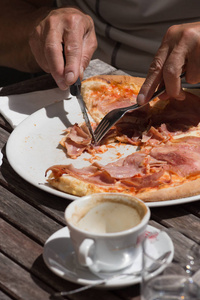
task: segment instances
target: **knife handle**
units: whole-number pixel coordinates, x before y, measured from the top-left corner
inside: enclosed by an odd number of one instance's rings
[[[73,85],[70,86],[70,91],[71,95],[76,96],[80,95],[81,89],[81,81],[79,76],[77,80]],[[62,42],[63,55],[64,63],[65,65],[66,61],[64,49],[64,44]]]
[[[73,96],[77,96],[80,95],[81,89],[81,81],[79,76],[77,80],[73,85],[70,86],[70,92]]]

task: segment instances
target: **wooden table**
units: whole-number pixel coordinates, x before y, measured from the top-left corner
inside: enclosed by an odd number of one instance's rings
[[[48,237],[59,229],[65,226],[64,211],[70,201],[47,193],[31,185],[14,172],[7,160],[5,152],[6,143],[12,130],[11,127],[1,115],[0,117],[0,147],[4,155],[3,163],[1,167],[0,180],[1,216],[1,239],[0,280],[1,284],[0,299],[5,300],[17,299],[30,300],[39,300],[54,299],[50,296],[56,291],[73,289],[78,287],[78,285],[62,279],[51,272],[46,266],[42,258],[43,246]],[[188,247],[195,243],[200,243],[200,201],[185,204],[172,206],[151,208],[151,217],[150,224],[158,228],[179,228],[172,237],[175,247],[176,253],[176,257],[183,255]],[[133,300],[140,299],[140,294],[139,285],[133,285],[126,288],[111,290],[99,290],[93,289],[68,297],[68,299],[86,299]],[[38,80],[37,78],[33,79],[7,87],[1,90],[0,96],[12,93],[21,93],[30,91],[55,87],[55,83],[49,75],[45,75]],[[123,73],[98,60],[94,60],[90,64],[85,73],[85,78],[96,74]],[[179,230],[188,230],[183,234]]]

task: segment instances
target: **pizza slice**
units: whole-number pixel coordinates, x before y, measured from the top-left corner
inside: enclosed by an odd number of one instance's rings
[[[144,79],[142,78],[120,75],[103,75],[90,78],[82,82],[82,95],[90,115],[94,121],[92,123],[93,131],[104,116],[106,114],[115,108],[130,106],[136,103],[136,98]],[[101,153],[108,150],[108,148],[104,146],[114,142],[122,142],[135,145],[141,144],[138,138],[148,125],[149,120],[148,109],[148,105],[146,108],[130,113],[128,113],[111,129],[98,146],[91,144],[91,137],[85,124],[76,124],[66,129],[66,134],[62,139],[60,143],[66,150],[69,157],[76,158],[86,151],[92,154]]]
[[[144,148],[126,157],[104,166],[96,162],[87,167],[79,169],[74,168],[72,164],[68,165],[58,165],[50,167],[47,171],[52,171],[48,181],[52,186],[62,191],[78,196],[82,196],[98,192],[113,192],[124,193],[134,195],[145,201],[158,201],[174,199],[195,195],[200,193],[200,137],[192,136],[174,140],[165,144],[149,148]]]
[[[131,106],[131,105],[136,104],[136,98],[141,86],[144,82],[144,78],[134,77],[126,75],[101,75],[99,76],[92,77],[83,81],[81,86],[81,90],[83,98],[88,110],[94,121],[98,124],[105,115],[112,110],[116,108]]]
[[[126,157],[104,166],[96,162],[87,167],[79,169],[75,168],[71,165],[58,165],[50,167],[45,173],[49,175],[48,182],[52,187],[73,195],[82,196],[98,192],[117,192],[135,195],[145,201],[159,201],[192,196],[200,193],[200,98],[186,91],[186,97],[184,101],[170,99],[163,101],[155,99],[146,110],[127,113],[110,131],[102,142],[104,143],[96,148],[91,143],[91,139],[84,124],[76,124],[69,129],[65,138],[62,142],[64,147],[69,149],[68,155],[76,157],[84,151],[98,151],[98,147],[103,147],[110,142],[118,142],[139,146],[137,151]],[[97,125],[106,113],[116,107],[131,105],[135,103],[137,94],[144,79],[125,76],[104,75],[91,78],[83,82],[83,98],[90,114],[96,122],[93,126]],[[77,148],[80,152],[78,154],[73,150]]]

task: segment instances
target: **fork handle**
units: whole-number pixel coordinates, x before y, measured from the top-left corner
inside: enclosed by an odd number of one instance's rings
[[[135,104],[129,107],[129,110],[136,109],[144,106],[153,100],[157,97],[164,93],[165,91],[165,86],[162,87],[156,91],[154,93],[150,99],[149,101],[142,105]],[[181,79],[185,76],[186,72],[183,72],[180,76]],[[128,111],[127,110],[128,107],[125,107],[124,110],[124,111]]]

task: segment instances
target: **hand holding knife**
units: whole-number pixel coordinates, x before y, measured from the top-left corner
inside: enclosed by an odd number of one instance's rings
[[[83,116],[84,119],[90,133],[92,137],[92,140],[95,144],[96,142],[93,130],[86,110],[85,104],[81,95],[81,81],[79,77],[78,77],[77,81],[72,85],[70,87],[70,92],[74,97],[75,95],[79,103]]]

